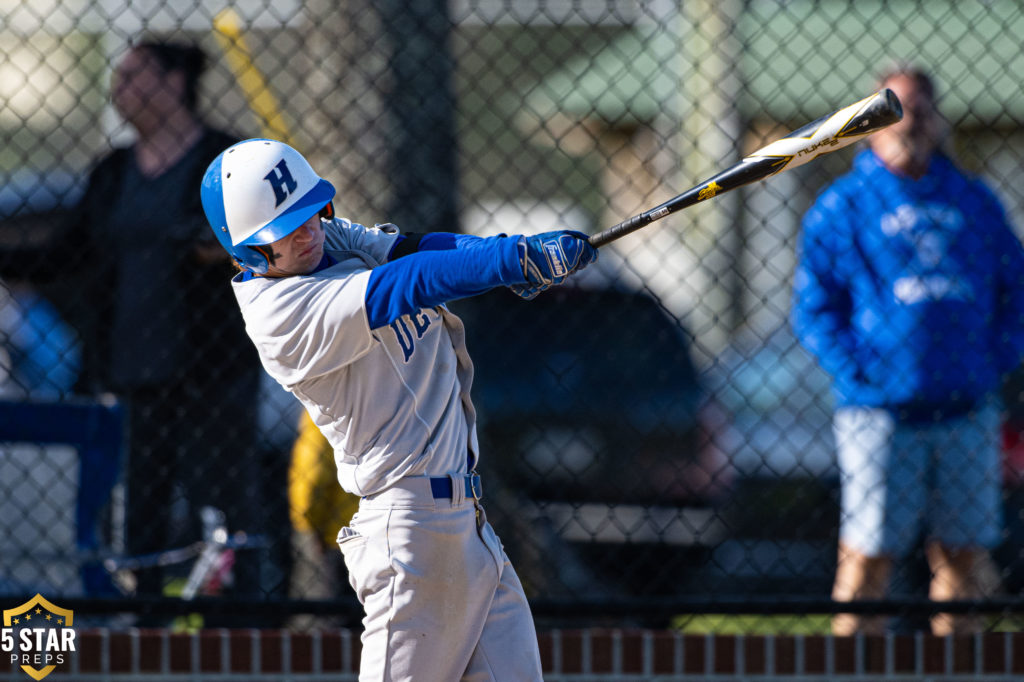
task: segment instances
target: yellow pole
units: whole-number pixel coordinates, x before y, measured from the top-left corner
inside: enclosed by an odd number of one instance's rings
[[[263,75],[255,65],[243,35],[240,17],[233,9],[227,8],[218,13],[213,20],[214,32],[225,54],[228,64],[235,76],[251,109],[259,119],[263,137],[279,140],[293,146],[290,134],[279,104],[270,89]]]

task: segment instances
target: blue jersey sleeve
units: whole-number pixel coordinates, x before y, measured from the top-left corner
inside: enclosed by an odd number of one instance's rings
[[[401,316],[450,301],[483,293],[495,287],[526,282],[519,258],[518,245],[519,238],[497,237],[482,238],[446,233],[432,233],[421,238],[418,251],[391,261],[372,270],[365,295],[366,310],[371,330],[385,326]]]
[[[470,235],[442,232],[437,232],[424,235],[420,242],[419,251],[434,250],[442,250],[465,249],[485,244],[490,240],[483,238]]]
[[[399,236],[389,252],[388,261],[395,260],[401,257],[423,251],[450,250],[471,248],[489,243],[489,239],[470,235],[442,232],[435,232],[431,233],[408,233]],[[497,237],[506,237],[502,234]]]

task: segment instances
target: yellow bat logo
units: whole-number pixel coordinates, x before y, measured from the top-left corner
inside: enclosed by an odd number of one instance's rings
[[[716,182],[712,181],[698,193],[698,201],[701,201],[712,198],[722,189]]]

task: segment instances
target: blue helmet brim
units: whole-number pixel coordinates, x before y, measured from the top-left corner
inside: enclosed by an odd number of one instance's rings
[[[320,179],[318,183],[308,192],[269,223],[249,237],[239,242],[238,246],[253,246],[269,244],[287,236],[313,216],[317,214],[326,204],[333,200],[336,193],[334,186],[326,180]]]

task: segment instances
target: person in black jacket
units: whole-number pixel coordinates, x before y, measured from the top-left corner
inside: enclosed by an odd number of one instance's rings
[[[112,83],[112,104],[138,135],[132,146],[115,149],[96,163],[61,246],[68,253],[52,262],[71,265],[86,286],[93,315],[84,328],[86,359],[82,387],[88,393],[113,393],[127,406],[126,501],[126,549],[131,556],[149,554],[199,539],[199,513],[206,507],[219,509],[229,531],[246,530],[261,502],[255,490],[260,474],[252,456],[257,424],[259,366],[229,288],[224,283],[233,269],[206,225],[197,190],[208,163],[237,138],[206,125],[197,112],[197,91],[205,60],[202,50],[189,44],[148,41],[135,44],[118,65]],[[137,594],[152,596],[163,594],[164,578],[156,568],[138,572]],[[172,508],[183,493],[192,527],[183,532],[172,532]],[[246,594],[254,589],[255,575],[242,561],[236,564],[236,587]]]

